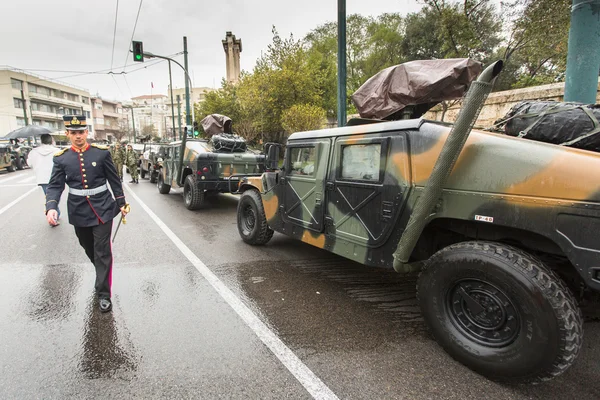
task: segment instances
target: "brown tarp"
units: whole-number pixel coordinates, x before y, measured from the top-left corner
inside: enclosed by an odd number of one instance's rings
[[[408,106],[428,103],[433,105],[442,101],[461,98],[470,84],[482,71],[482,64],[471,59],[442,59],[440,60],[425,60],[413,61],[384,69],[372,77],[366,82],[352,95],[352,99],[361,117],[383,119]]]
[[[231,133],[231,119],[226,116],[218,114],[212,114],[202,119],[201,124],[206,134],[213,135],[223,133]]]

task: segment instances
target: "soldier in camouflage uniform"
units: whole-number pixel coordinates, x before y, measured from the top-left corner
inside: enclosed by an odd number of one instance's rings
[[[124,149],[121,148],[121,145],[118,141],[115,145],[112,156],[113,157],[113,161],[114,163],[121,181],[123,181],[123,165],[125,161],[125,153]]]
[[[128,183],[139,183],[138,178],[138,168],[137,163],[139,158],[137,152],[134,151],[131,145],[128,144],[126,154],[126,164],[129,170],[132,180]]]

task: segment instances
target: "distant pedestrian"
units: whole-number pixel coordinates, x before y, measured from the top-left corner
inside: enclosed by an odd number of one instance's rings
[[[126,165],[130,172],[132,179],[129,183],[139,183],[138,178],[138,161],[139,157],[137,153],[133,149],[132,145],[128,145],[126,153]]]
[[[115,145],[114,150],[112,155],[114,164],[121,182],[123,181],[123,167],[125,160],[125,152],[120,143],[118,141]]]
[[[113,259],[111,241],[113,219],[120,214],[126,216],[128,209],[120,180],[107,147],[87,143],[88,132],[85,116],[63,116],[65,126],[72,146],[59,152],[54,155],[54,165],[47,190],[46,201],[46,212],[47,220],[50,225],[57,225],[57,207],[66,183],[69,187],[68,206],[69,223],[73,225],[80,244],[96,270],[95,288],[101,313],[112,310],[111,292]],[[112,192],[107,188],[109,183]]]
[[[40,138],[42,144],[30,151],[27,157],[27,164],[34,170],[36,178],[36,182],[42,189],[45,196],[53,167],[53,156],[61,149],[55,148],[51,135],[47,134],[43,134]],[[57,204],[57,209],[58,217],[60,217],[60,212]]]

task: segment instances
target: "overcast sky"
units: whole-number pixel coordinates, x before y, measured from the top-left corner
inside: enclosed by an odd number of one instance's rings
[[[274,24],[282,37],[292,33],[298,39],[320,24],[337,19],[337,0],[212,0],[144,0],[133,40],[143,41],[145,50],[159,55],[169,55],[182,51],[182,37],[187,35],[190,72],[195,86],[219,87],[221,80],[225,75],[225,55],[221,42],[228,30],[242,40],[241,66],[243,70],[250,70],[272,39],[271,29]],[[121,72],[127,60],[127,71],[154,63],[151,59],[143,63],[134,63],[128,50],[140,0],[119,0],[116,38],[113,58],[113,33],[117,0],[86,1],[64,0],[23,0],[17,1],[1,0],[0,13],[3,17],[0,26],[0,63],[26,70],[56,70],[97,71],[111,68],[111,58],[114,73]],[[120,75],[89,75],[69,77],[75,73],[41,71],[36,73],[86,88],[93,94],[99,93],[103,98],[124,100],[151,92],[150,82],[154,83],[153,93],[167,94],[168,68],[166,62],[128,74],[126,79]],[[398,12],[404,14],[417,11],[422,7],[416,0],[347,0],[347,13],[377,16],[383,13]],[[182,87],[184,82],[181,70],[174,65],[174,87]],[[176,58],[183,64],[183,55]]]

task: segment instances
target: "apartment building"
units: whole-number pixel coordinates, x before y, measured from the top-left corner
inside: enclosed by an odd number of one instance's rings
[[[54,131],[64,131],[62,120],[63,115],[86,115],[91,140],[95,135],[91,114],[91,96],[86,89],[34,74],[8,66],[0,66],[0,137],[20,127],[31,124],[44,126]]]
[[[96,140],[112,142],[121,140],[126,136],[129,131],[128,115],[121,102],[103,99],[99,95],[92,97],[92,109],[93,121],[96,134]]]

